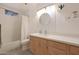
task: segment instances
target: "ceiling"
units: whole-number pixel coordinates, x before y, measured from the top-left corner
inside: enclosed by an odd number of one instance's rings
[[[38,11],[38,10],[47,6],[52,5],[52,3],[27,3],[25,6],[25,3],[0,3],[0,7],[1,6],[5,8],[7,8],[18,12],[22,14],[29,15],[31,13]]]

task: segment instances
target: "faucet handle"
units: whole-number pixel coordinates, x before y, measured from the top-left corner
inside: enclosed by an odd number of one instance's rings
[[[41,29],[39,32],[40,33],[42,33]]]
[[[45,30],[44,33],[47,34],[47,30]]]

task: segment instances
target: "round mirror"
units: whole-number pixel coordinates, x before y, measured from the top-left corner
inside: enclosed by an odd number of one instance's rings
[[[40,24],[43,25],[48,25],[49,24],[51,19],[48,13],[45,13],[41,15],[39,21]]]

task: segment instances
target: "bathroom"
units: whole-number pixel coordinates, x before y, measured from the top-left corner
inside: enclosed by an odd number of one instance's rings
[[[15,55],[20,54],[20,53],[21,52],[17,52],[16,54],[15,49],[16,51],[18,50],[22,51],[21,53],[27,55],[32,54],[34,54],[30,51],[26,51],[26,50],[30,50],[30,42],[31,36],[35,36],[40,37],[40,34],[45,37],[46,36],[58,35],[57,36],[58,39],[59,37],[60,36],[65,36],[71,38],[71,37],[74,39],[66,42],[71,42],[66,44],[75,45],[77,45],[79,50],[79,42],[78,44],[79,40],[78,41],[79,37],[79,19],[78,21],[79,17],[79,4],[77,3],[71,3],[73,4],[69,3],[0,3],[0,54],[11,54]],[[10,51],[11,53],[6,53]],[[65,39],[61,40],[64,41],[65,41]],[[78,49],[78,53],[79,55],[79,51]],[[46,37],[48,38],[49,38],[51,37]],[[11,52],[12,50],[13,52]],[[73,44],[70,44],[71,43]],[[25,52],[27,53],[24,53]]]

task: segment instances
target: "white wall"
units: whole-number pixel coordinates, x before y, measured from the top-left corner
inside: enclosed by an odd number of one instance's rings
[[[73,11],[79,11],[79,4],[65,4],[65,5],[62,11],[58,11],[58,10],[54,13],[56,14],[52,13],[51,17],[51,21],[50,25],[48,29],[48,33],[53,34],[57,34],[70,35],[79,35],[79,18],[73,19],[66,19],[70,16],[71,16]],[[39,24],[35,11],[32,16],[31,14],[29,21],[30,19],[30,30],[29,28],[30,32],[30,33],[34,33],[39,32],[39,26],[40,28]]]
[[[56,33],[61,34],[74,35],[79,35],[79,4],[65,4],[65,5],[62,11],[60,12],[57,11],[56,14]],[[68,19],[68,17],[72,16],[72,12],[74,11],[78,11],[78,18],[74,18]]]
[[[33,15],[29,16],[29,35],[31,33],[35,33],[39,32],[40,27],[39,26],[38,19],[35,14],[36,13],[32,14]]]

